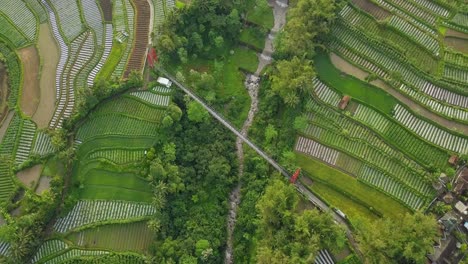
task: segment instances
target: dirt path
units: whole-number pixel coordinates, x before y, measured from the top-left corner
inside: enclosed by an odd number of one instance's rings
[[[401,102],[407,106],[413,111],[419,115],[431,120],[446,128],[463,133],[463,134],[468,135],[468,125],[466,125],[449,120],[446,119],[428,110],[407,97],[391,87],[384,82],[379,79],[371,82],[371,84],[378,87],[387,92]],[[342,71],[346,73],[354,76],[362,80],[369,74],[346,61],[340,57],[333,53],[331,55],[331,60],[335,67]]]
[[[269,0],[269,5],[273,8],[274,22],[274,26],[265,40],[265,46],[263,52],[258,56],[259,62],[257,69],[254,75],[247,75],[246,80],[244,84],[251,98],[251,103],[247,118],[242,126],[241,133],[243,136],[247,136],[248,130],[252,124],[255,116],[258,110],[258,95],[260,78],[259,77],[265,66],[269,65],[272,61],[271,55],[273,54],[274,50],[273,41],[276,35],[276,33],[280,31],[286,22],[286,15],[288,6],[286,0]],[[240,204],[241,198],[240,192],[242,185],[241,180],[231,192],[229,199],[230,209],[229,207],[227,231],[228,235],[227,241],[227,245],[225,253],[225,263],[230,264],[234,263],[233,246],[233,234],[236,220],[238,205]],[[239,178],[242,177],[244,170],[244,155],[243,142],[240,138],[236,138],[236,144],[237,156],[239,160]]]
[[[40,25],[38,46],[41,56],[41,73],[39,85],[40,85],[40,100],[36,111],[32,118],[32,119],[38,126],[38,128],[47,128],[50,121],[54,113],[55,107],[55,79],[56,69],[59,59],[59,50],[48,24],[45,23]]]
[[[32,117],[37,110],[40,99],[39,73],[39,69],[40,65],[39,56],[35,46],[31,45],[18,51],[24,71],[22,92],[21,92],[20,107],[24,114],[28,116]]]

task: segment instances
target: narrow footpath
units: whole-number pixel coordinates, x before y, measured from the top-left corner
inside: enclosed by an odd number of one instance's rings
[[[247,118],[244,123],[241,130],[242,136],[247,137],[248,131],[253,122],[255,115],[258,110],[258,94],[260,77],[259,77],[264,68],[272,62],[271,56],[274,52],[273,41],[276,35],[283,27],[286,21],[287,4],[287,0],[269,0],[269,5],[273,8],[274,22],[274,26],[268,35],[265,40],[265,46],[261,54],[258,55],[259,63],[256,72],[252,75],[247,75],[244,84],[248,92],[251,99],[251,103]],[[240,178],[242,177],[244,170],[244,160],[243,139],[237,136],[236,143],[237,156],[239,161],[239,173],[238,171],[239,180],[237,185],[231,192],[229,196],[229,204],[230,206],[228,215],[227,234],[228,235],[226,251],[225,252],[225,263],[230,264],[234,263],[233,246],[233,235],[237,214],[237,210],[241,200],[240,193],[242,185]]]

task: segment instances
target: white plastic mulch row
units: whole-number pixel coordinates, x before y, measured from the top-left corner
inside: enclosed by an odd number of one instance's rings
[[[435,55],[439,55],[440,48],[438,41],[427,34],[423,31],[409,23],[407,21],[396,16],[392,16],[388,24],[393,27],[402,32],[429,50]]]
[[[59,96],[58,105],[50,124],[50,127],[61,127],[65,118],[69,118],[73,112],[75,100],[74,81],[79,72],[87,65],[94,55],[94,40],[93,35],[86,31],[73,41],[70,46],[69,59],[65,66],[61,81],[61,85],[62,89]]]
[[[468,139],[463,137],[457,136],[446,131],[426,121],[420,119],[408,111],[407,109],[400,105],[396,105],[394,109],[394,116],[396,120],[409,129],[423,138],[434,144],[446,149],[459,153],[464,154],[468,154]]]
[[[43,263],[46,264],[59,264],[64,262],[65,261],[75,258],[87,256],[96,256],[109,254],[109,251],[93,250],[72,249],[52,259],[45,262]]]
[[[450,16],[450,11],[446,9],[446,8],[435,3],[431,1],[427,0],[414,0],[415,2],[429,10],[433,13],[437,15],[442,17],[447,18]]]
[[[429,82],[425,82],[425,84],[422,88],[422,92],[426,94],[443,102],[445,102],[449,104],[466,108],[468,107],[468,96],[461,95],[441,88]]]
[[[468,83],[468,67],[464,69],[461,69],[457,67],[452,67],[448,64],[445,64],[444,71],[444,78],[447,78],[462,82],[467,83]]]
[[[363,140],[356,140],[355,138],[345,137],[341,135],[334,134],[334,133],[316,126],[308,125],[304,131],[307,135],[317,139],[327,145],[340,149],[345,153],[358,157],[379,168],[391,175],[399,179],[404,183],[423,195],[431,194],[431,188],[425,182],[420,180],[421,177],[425,177],[421,173],[397,161],[387,153],[385,154],[378,150],[370,144]],[[322,138],[319,137],[321,134]]]
[[[16,164],[20,164],[27,160],[29,157],[31,151],[31,147],[35,136],[36,129],[35,125],[32,121],[28,120],[23,120],[23,126],[22,124],[21,134],[18,146],[17,148],[15,160]]]
[[[464,55],[464,54],[447,50],[444,54],[444,60],[449,63],[454,64],[461,67],[468,67],[468,55]]]
[[[468,97],[464,96],[458,94],[442,88],[434,84],[415,73],[413,70],[394,59],[390,57],[385,53],[378,50],[372,46],[370,44],[358,39],[347,30],[341,27],[335,27],[333,31],[334,35],[340,39],[344,43],[352,47],[360,53],[385,68],[385,71],[390,72],[399,72],[402,76],[403,81],[420,90],[430,96],[440,101],[443,101],[456,106],[468,107]],[[335,48],[343,45],[339,43],[334,43],[333,46]]]
[[[354,115],[355,118],[371,126],[376,129],[381,133],[385,133],[390,125],[391,124],[389,120],[387,120],[384,116],[372,109],[368,107],[364,106],[360,104],[357,108]]]
[[[431,34],[431,35],[436,37],[438,34],[436,30],[435,29],[435,20],[428,23],[428,21],[423,21],[433,27],[426,26],[428,25],[422,23],[417,20],[411,15],[403,11],[388,3],[383,0],[375,0],[378,4],[395,14],[405,19],[414,25]]]
[[[102,16],[96,1],[94,0],[81,0],[81,3],[84,14],[84,17],[88,25],[92,28],[96,35],[96,41],[98,46],[102,46],[104,32],[103,21]]]
[[[16,0],[2,0],[0,6],[0,12],[5,14],[14,24],[15,26],[27,36],[30,41],[34,41],[37,35],[37,23],[36,18],[34,15],[26,5],[25,2]]]
[[[396,198],[406,204],[410,207],[416,210],[420,208],[424,204],[424,200],[419,197],[403,186],[403,185],[389,177],[378,171],[366,165],[363,166],[360,174],[358,177],[359,179],[380,189],[392,196]]]
[[[161,106],[165,107],[169,105],[170,99],[171,97],[169,96],[157,94],[151,92],[145,91],[136,91],[129,94],[132,96],[140,99],[156,106]]]
[[[98,63],[91,72],[89,76],[88,75],[87,83],[89,86],[93,85],[96,76],[101,69],[105,63],[111,51],[113,44],[113,28],[112,24],[106,24],[105,27],[105,36],[104,51],[101,58]]]
[[[458,13],[452,18],[451,22],[455,23],[456,24],[464,27],[468,27],[468,15],[463,13]]]
[[[336,50],[338,52],[340,57],[346,57],[348,61],[349,60],[373,73],[377,74],[380,78],[384,79],[388,78],[388,74],[378,66],[377,66],[373,63],[355,53],[349,49],[343,46],[338,44],[334,41],[331,45],[335,51]]]
[[[89,224],[104,221],[115,220],[119,220],[149,216],[155,213],[155,209],[151,204],[126,201],[91,200],[80,200],[65,217],[58,219],[53,228],[58,232],[63,233],[78,227]]]
[[[329,252],[326,250],[320,250],[318,255],[316,257],[314,261],[314,264],[335,264],[335,263]]]
[[[77,37],[83,30],[82,22],[80,16],[80,10],[77,1],[52,0],[50,0],[56,11],[58,15],[59,19],[60,27],[68,41],[70,41]]]
[[[9,255],[10,245],[9,243],[5,242],[0,242],[0,255],[8,256]]]
[[[419,93],[404,84],[397,88],[401,89],[400,90],[412,98],[416,101],[422,104],[436,112],[440,113],[443,115],[459,120],[464,121],[468,121],[468,111],[464,109],[456,108],[443,104]]]
[[[166,94],[170,94],[173,90],[173,89],[169,87],[159,86],[160,85],[153,87],[153,90],[156,92]]]
[[[61,77],[63,73],[64,68],[68,58],[69,49],[61,35],[59,31],[58,26],[57,20],[54,12],[47,2],[48,1],[42,0],[42,3],[46,8],[49,15],[49,18],[52,29],[53,34],[55,38],[59,44],[60,52],[60,57],[56,72],[56,99],[58,102],[61,91]]]
[[[110,160],[115,163],[119,164],[123,164],[133,162],[140,160],[144,157],[144,150],[140,149],[111,149],[107,150],[99,150],[92,153],[89,156],[90,159],[95,159],[102,158]]]
[[[419,20],[426,22],[431,25],[434,25],[436,21],[437,17],[435,16],[431,13],[419,7],[407,0],[386,0],[384,1],[390,2],[394,5],[403,10],[407,13],[415,17],[419,18]]]
[[[341,100],[341,96],[338,93],[334,91],[325,84],[318,79],[319,78],[314,78],[313,81],[313,85],[315,94],[323,101],[328,104],[336,108]]]
[[[319,159],[323,161],[332,165],[335,165],[337,160],[340,153],[333,149],[327,147],[313,140],[303,137],[299,137],[296,144],[295,149],[297,151]]]
[[[129,0],[115,0],[113,7],[113,14],[119,14],[119,19],[121,20],[118,24],[120,25],[118,31],[124,31],[128,35],[126,48],[124,53],[121,59],[112,74],[112,77],[116,77],[120,78],[123,75],[127,61],[130,55],[133,41],[134,37],[134,10]],[[127,22],[128,28],[125,25]]]
[[[35,141],[34,146],[31,152],[33,154],[42,155],[46,155],[51,153],[54,152],[54,147],[52,144],[51,137],[45,133],[41,131],[39,131],[36,136],[36,140]]]
[[[151,0],[153,1],[154,13],[154,32],[157,33],[158,33],[159,25],[160,27],[163,23],[165,18],[164,5],[163,0]]]
[[[57,253],[66,249],[68,249],[68,245],[64,242],[60,240],[56,239],[52,239],[54,240],[49,240],[45,242],[41,245],[32,259],[32,263],[35,263],[43,258]]]

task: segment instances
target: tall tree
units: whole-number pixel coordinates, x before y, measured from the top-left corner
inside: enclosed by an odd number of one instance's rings
[[[432,215],[425,215],[419,211],[413,214],[407,213],[402,217],[395,219],[386,218],[361,227],[358,230],[357,240],[359,241],[361,250],[368,259],[370,263],[387,263],[391,262],[398,263],[426,263],[426,254],[429,253],[437,236],[437,223],[435,219]]]
[[[306,59],[301,59],[295,56],[290,60],[281,60],[277,62],[274,68],[273,73],[270,78],[272,91],[280,96],[287,105],[293,107],[297,105],[302,95],[306,95],[312,89],[312,78],[316,75],[311,61]]]
[[[283,32],[278,39],[278,52],[286,56],[306,56],[310,57],[314,55],[314,50],[317,45],[317,41],[320,36],[327,34],[330,30],[330,26],[336,18],[335,10],[336,6],[335,0],[299,0],[296,6],[290,9],[288,13],[288,19]]]

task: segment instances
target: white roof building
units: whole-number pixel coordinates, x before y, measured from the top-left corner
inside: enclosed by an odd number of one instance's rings
[[[458,201],[455,205],[455,207],[459,212],[463,214],[467,214],[468,206],[464,204],[460,201]]]
[[[162,77],[158,77],[157,82],[162,85],[169,88],[172,84],[172,83],[169,79]]]

